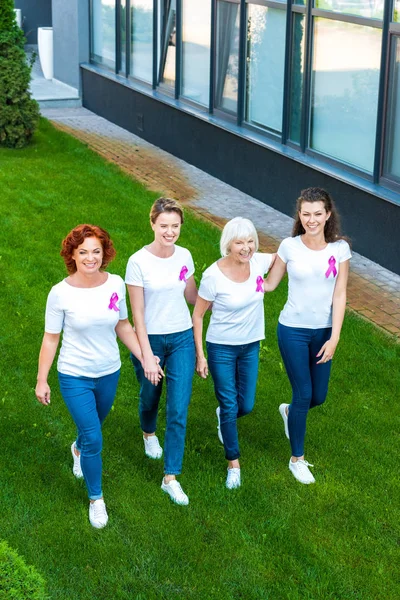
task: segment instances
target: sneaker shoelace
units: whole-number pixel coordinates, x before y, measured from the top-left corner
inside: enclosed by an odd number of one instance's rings
[[[184,493],[180,484],[177,480],[172,480],[166,485],[170,485],[173,490],[174,494],[176,497],[185,498],[185,493]]]
[[[106,518],[106,508],[104,502],[94,502],[92,505],[93,509],[94,517],[96,520],[102,517]]]
[[[309,463],[307,462],[309,461],[304,460],[300,459],[302,460],[298,460],[296,464],[298,465],[299,469],[303,471],[303,472],[307,472],[308,471],[308,467],[314,467],[314,465]],[[305,468],[305,469],[303,468],[304,466]]]

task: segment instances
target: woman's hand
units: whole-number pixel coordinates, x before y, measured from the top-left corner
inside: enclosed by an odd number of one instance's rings
[[[204,356],[202,357],[197,357],[196,362],[196,371],[199,376],[205,379],[208,375],[208,366],[206,358]]]
[[[49,405],[50,403],[51,390],[47,382],[48,381],[44,382],[38,382],[35,389],[35,392],[37,400],[44,405]]]
[[[331,338],[331,339],[327,340],[320,350],[317,355],[317,358],[321,357],[319,361],[316,364],[326,363],[333,358],[337,345],[338,341],[336,341]]]
[[[143,358],[142,365],[144,372],[145,376],[153,385],[157,385],[161,379],[164,375],[163,371],[159,365],[160,359],[154,355],[148,356],[150,357]]]

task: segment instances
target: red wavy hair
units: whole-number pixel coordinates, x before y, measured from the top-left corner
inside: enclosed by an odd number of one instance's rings
[[[114,258],[116,254],[112,241],[107,231],[97,226],[86,224],[82,224],[72,229],[62,242],[62,249],[60,253],[64,260],[67,270],[70,275],[76,272],[76,264],[73,258],[73,252],[82,244],[86,238],[94,237],[100,240],[103,252],[103,258],[101,268],[103,271]]]

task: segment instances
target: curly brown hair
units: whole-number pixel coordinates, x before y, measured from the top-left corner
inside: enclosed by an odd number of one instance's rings
[[[153,204],[150,211],[150,221],[154,224],[159,216],[161,214],[165,212],[169,213],[176,212],[179,216],[181,220],[182,225],[184,221],[183,209],[177,201],[173,199],[164,197],[159,197]]]
[[[301,223],[299,214],[303,203],[306,202],[323,202],[325,210],[331,213],[329,219],[325,222],[324,232],[325,240],[330,243],[343,239],[349,241],[346,237],[341,234],[340,218],[333,199],[329,193],[322,188],[316,187],[312,187],[302,190],[300,195],[296,202],[296,212],[293,219],[295,220],[292,231],[292,238],[306,233]]]
[[[69,274],[71,275],[76,272],[76,264],[73,258],[73,252],[83,243],[86,238],[94,237],[98,239],[102,245],[103,255],[101,270],[104,270],[107,266],[114,258],[116,254],[112,241],[107,231],[97,226],[86,224],[81,224],[71,230],[62,242],[62,248],[60,254],[63,258]]]

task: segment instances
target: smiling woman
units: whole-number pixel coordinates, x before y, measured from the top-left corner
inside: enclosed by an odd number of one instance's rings
[[[109,233],[99,227],[85,224],[74,228],[63,241],[61,253],[70,275],[52,288],[47,301],[44,336],[40,352],[36,394],[38,400],[44,405],[49,405],[51,392],[47,380],[59,343],[61,331],[63,331],[63,339],[57,365],[61,392],[68,409],[77,427],[78,436],[71,446],[73,461],[73,474],[78,478],[84,477],[89,495],[89,519],[93,527],[102,528],[107,524],[108,518],[102,490],[102,424],[111,409],[117,389],[121,363],[116,337],[118,336],[138,359],[142,358],[138,340],[128,320],[124,281],[118,276],[103,271],[116,254]],[[157,378],[162,376],[158,371]]]
[[[304,484],[315,483],[314,477],[308,468],[312,466],[304,459],[304,444],[306,429],[306,421],[309,409],[324,403],[327,395],[332,360],[338,343],[345,312],[347,279],[351,254],[349,245],[340,234],[339,219],[333,199],[325,190],[316,187],[303,190],[297,200],[295,221],[291,238],[284,239],[279,248],[276,262],[264,286],[265,292],[274,291],[287,270],[289,278],[289,297],[279,317],[278,330],[278,343],[293,392],[291,404],[281,404],[279,408],[284,424],[286,437],[290,440],[292,456],[289,462],[289,469],[297,480]]]
[[[158,407],[162,389],[162,381],[158,381],[158,367],[155,355],[159,356],[161,368],[166,367],[167,403],[167,419],[164,452],[164,477],[160,488],[177,504],[186,505],[190,502],[175,477],[181,473],[184,450],[188,408],[192,391],[195,357],[191,318],[186,302],[194,304],[198,294],[194,278],[194,264],[190,252],[186,249],[176,245],[183,222],[183,211],[177,201],[167,198],[160,198],[151,206],[150,221],[155,240],[131,256],[127,264],[126,278],[135,326],[143,355],[143,364],[132,355],[132,360],[140,387],[139,416],[142,429],[145,453],[149,458],[160,459],[163,452],[156,435]]]
[[[228,465],[226,488],[231,489],[241,486],[241,479],[239,459],[240,455],[237,428],[237,419],[251,412],[254,405],[257,379],[260,341],[265,338],[263,298],[264,300],[263,278],[273,263],[275,255],[258,253],[258,237],[254,225],[250,220],[238,217],[227,222],[222,233],[220,244],[222,258],[213,264],[204,272],[193,316],[193,320],[197,360],[196,371],[203,378],[207,377],[209,367],[214,383],[215,391],[219,405],[216,412],[218,421],[218,437],[223,444]],[[204,355],[202,337],[204,315],[212,302],[212,314],[206,337],[208,357],[208,364]]]

